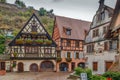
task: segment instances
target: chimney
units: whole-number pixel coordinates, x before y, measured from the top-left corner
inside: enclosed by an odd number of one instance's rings
[[[105,0],[99,0],[99,5],[100,3],[99,8],[100,10],[104,5]]]

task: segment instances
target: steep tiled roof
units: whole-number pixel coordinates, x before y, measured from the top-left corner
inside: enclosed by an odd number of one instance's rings
[[[80,20],[70,18],[58,16],[56,16],[56,24],[58,28],[60,33],[60,37],[62,38],[75,39],[80,40],[84,40],[85,36],[85,32],[89,30],[91,22]],[[66,35],[63,29],[65,28],[67,28],[71,29],[71,35]]]

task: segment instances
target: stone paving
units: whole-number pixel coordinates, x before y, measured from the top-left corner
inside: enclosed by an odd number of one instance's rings
[[[66,72],[27,72],[21,73],[9,72],[11,73],[7,73],[6,75],[2,76],[0,76],[0,80],[67,80],[67,76],[68,77],[70,73]]]

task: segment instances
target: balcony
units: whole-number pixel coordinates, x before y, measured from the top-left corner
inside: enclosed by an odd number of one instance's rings
[[[15,59],[22,60],[20,59],[25,60],[30,60],[28,59],[33,60],[31,59],[35,60],[34,59],[36,60],[47,59],[56,59],[56,57],[55,53],[48,54],[48,53],[43,54],[41,53],[42,54],[34,53],[13,53],[15,54],[11,54],[10,59]]]

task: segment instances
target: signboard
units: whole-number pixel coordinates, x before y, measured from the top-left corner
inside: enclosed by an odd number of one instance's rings
[[[87,80],[87,73],[82,73],[80,74],[81,80]]]

